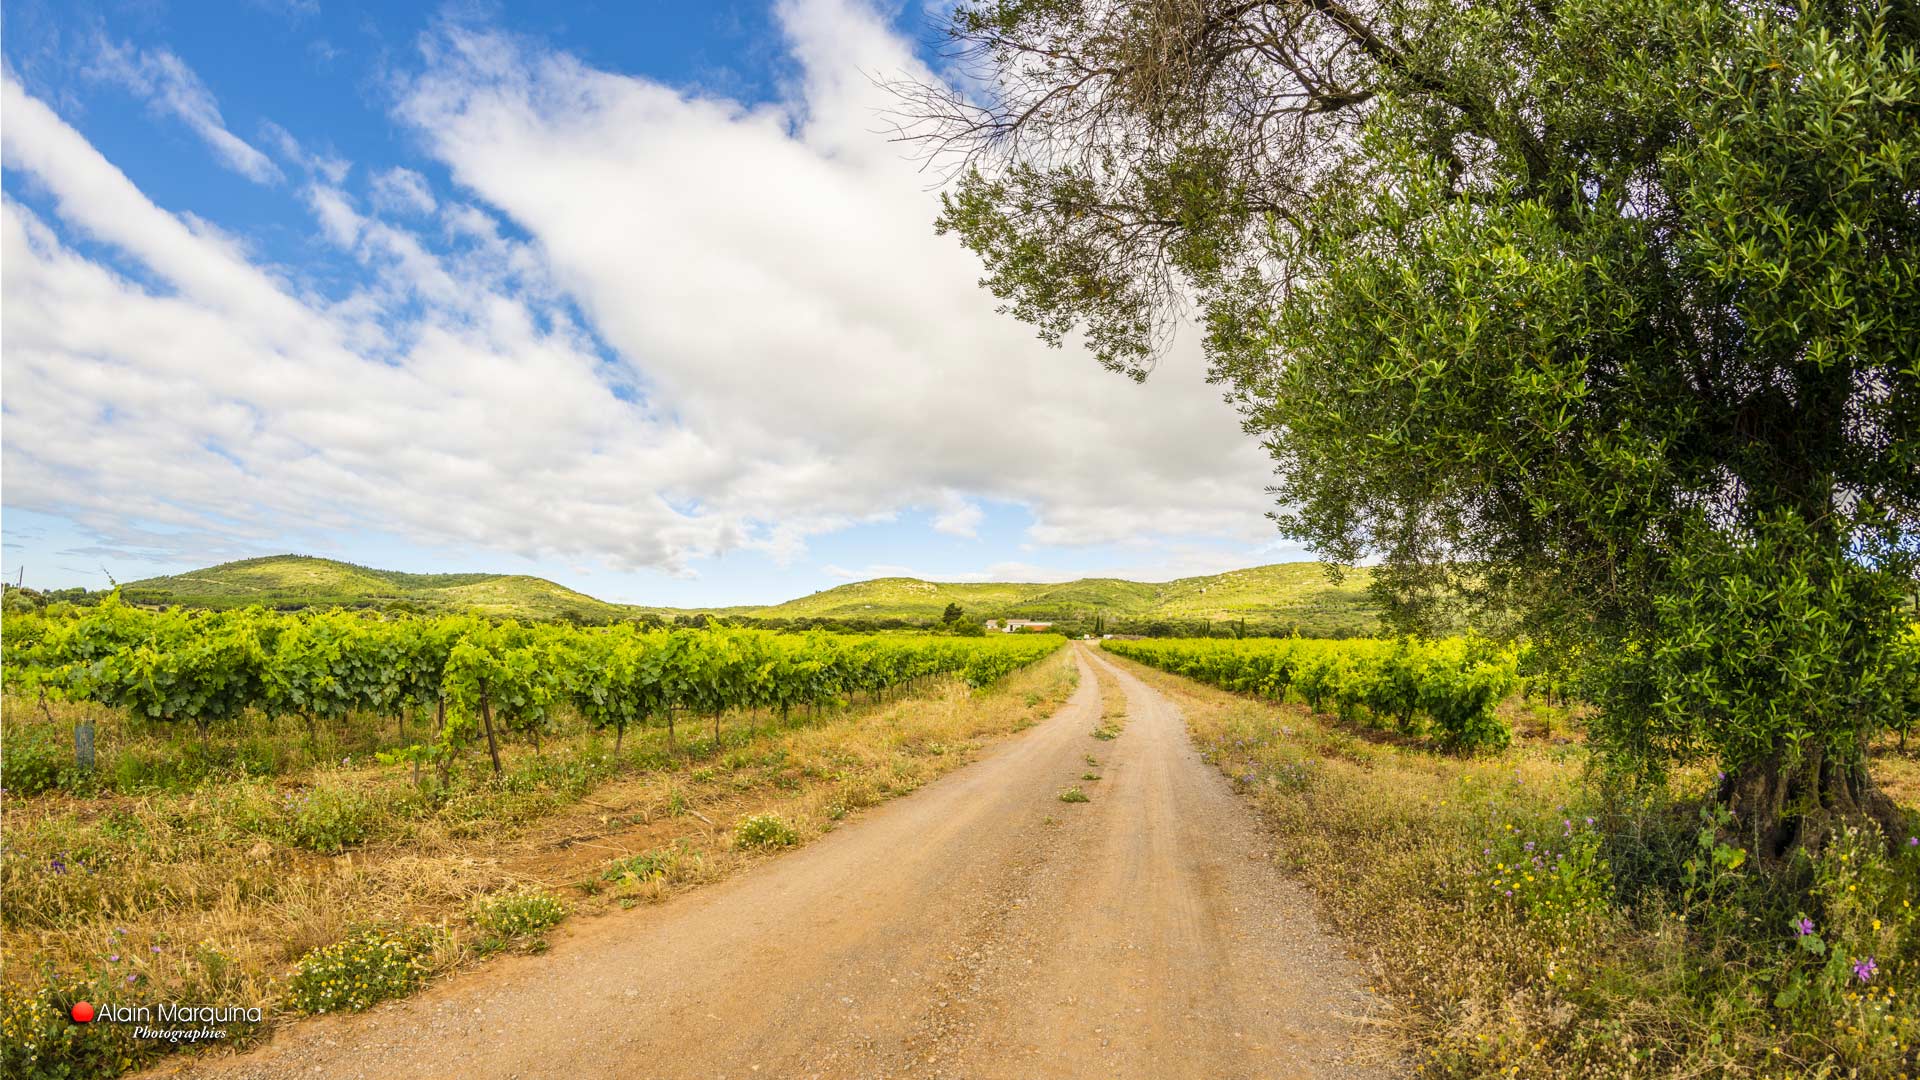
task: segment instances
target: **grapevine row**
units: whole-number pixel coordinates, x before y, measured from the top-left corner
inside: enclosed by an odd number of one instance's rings
[[[501,730],[540,738],[556,708],[570,706],[593,726],[621,738],[629,727],[663,723],[671,734],[679,712],[712,717],[737,709],[788,710],[827,703],[855,692],[874,694],[933,676],[956,676],[979,688],[1056,650],[1062,639],[1048,635],[961,637],[798,635],[729,628],[646,631],[627,626],[589,628],[495,621],[476,616],[410,617],[334,611],[316,613],[153,611],[110,600],[94,607],[53,614],[19,614],[7,618],[3,660],[7,691],[91,701],[160,722],[235,723],[248,713],[339,721],[351,710],[395,717],[431,713],[433,738],[402,753],[403,758],[441,762],[482,737],[498,771],[497,739]]]
[[[1368,716],[1410,734],[1428,726],[1441,745],[1462,750],[1497,749],[1510,743],[1511,731],[1494,713],[1499,702],[1519,685],[1515,652],[1483,642],[1458,639],[1419,641],[1268,639],[1107,640],[1105,649],[1148,665],[1232,691],[1282,699],[1292,692],[1317,712],[1328,705],[1349,721]]]

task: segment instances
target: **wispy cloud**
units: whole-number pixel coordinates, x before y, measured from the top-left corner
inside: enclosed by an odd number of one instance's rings
[[[370,194],[376,208],[388,213],[429,214],[436,209],[437,203],[425,178],[419,173],[409,169],[397,167],[376,174],[371,181]]]
[[[258,183],[275,183],[282,179],[280,171],[266,155],[228,130],[215,97],[196,73],[169,49],[143,50],[129,43],[116,43],[102,36],[97,42],[97,54],[86,70],[90,76],[115,83],[147,99],[153,109],[182,121],[209,145],[224,165]]]

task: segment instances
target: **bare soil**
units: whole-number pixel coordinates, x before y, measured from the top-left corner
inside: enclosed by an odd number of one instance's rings
[[[266,1046],[242,1055],[169,1062],[152,1074],[204,1077],[743,1078],[781,1077],[1210,1078],[1362,1077],[1396,1075],[1376,1033],[1387,1006],[1365,989],[1362,970],[1317,923],[1305,892],[1279,872],[1253,812],[1193,750],[1176,708],[1144,683],[1077,644],[1081,687],[1050,719],[992,749],[979,760],[808,845],[718,884],[651,906],[568,923],[543,955],[509,957],[361,1015],[321,1017],[282,1028]],[[1112,742],[1091,737],[1102,715],[1102,682],[1125,693],[1126,727]],[[1076,785],[1091,802],[1063,804],[1058,793]]]

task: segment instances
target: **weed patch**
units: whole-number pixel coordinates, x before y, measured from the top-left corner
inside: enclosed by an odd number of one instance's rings
[[[436,927],[418,927],[401,930],[369,929],[309,953],[301,959],[288,986],[287,1002],[301,1012],[361,1011],[381,1001],[410,994],[422,986],[432,966],[430,960],[443,935]]]
[[[472,921],[479,934],[478,949],[483,953],[498,951],[518,941],[529,941],[543,947],[539,934],[561,922],[568,911],[559,899],[541,889],[524,889],[494,895],[478,901],[472,910]]]
[[[777,815],[769,814],[759,814],[743,818],[735,825],[734,836],[735,846],[741,848],[775,848],[791,846],[798,843],[799,835],[793,826]]]

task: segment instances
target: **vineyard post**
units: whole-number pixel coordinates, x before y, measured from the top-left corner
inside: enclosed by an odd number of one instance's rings
[[[434,738],[444,740],[445,717],[446,701],[444,694],[437,694],[434,727]],[[441,787],[445,788],[448,777],[448,770],[450,766],[450,755],[442,754],[437,764],[437,770]]]
[[[482,680],[480,684],[479,705],[494,773],[497,778],[502,771],[492,720],[486,682]]]
[[[90,772],[94,767],[95,762],[94,743],[94,725],[90,716],[84,715],[75,724],[74,730],[75,750],[75,764],[79,769]],[[50,724],[54,721],[44,686],[39,688],[39,703],[44,715]]]

